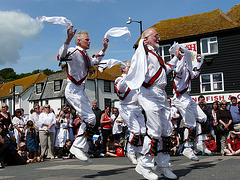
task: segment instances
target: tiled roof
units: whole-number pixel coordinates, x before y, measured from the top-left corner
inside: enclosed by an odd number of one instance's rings
[[[237,23],[238,23],[238,26],[240,26],[240,4],[236,4],[238,5],[233,6],[226,14],[228,17]]]
[[[32,85],[40,82],[47,77],[47,75],[40,73],[39,74],[35,74],[30,76],[19,79],[14,81],[8,82],[4,84],[0,87],[0,98],[9,96],[12,92],[13,90],[13,86],[15,83],[15,86],[20,85],[24,86],[23,87],[22,92],[24,92],[26,90]]]
[[[209,12],[181,17],[172,19],[164,20],[162,20],[150,27],[148,28],[155,28],[159,34],[161,38],[161,41],[165,40],[178,38],[196,35],[212,32],[229,29],[235,28],[240,26],[239,22],[240,16],[240,9],[239,5],[235,5],[229,12],[225,14],[219,9],[214,10]],[[138,40],[135,45],[137,45],[139,40]]]

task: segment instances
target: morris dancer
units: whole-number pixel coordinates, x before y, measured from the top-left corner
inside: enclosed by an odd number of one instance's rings
[[[154,156],[156,156],[157,171],[159,172],[168,178],[173,179],[177,179],[177,177],[171,170],[169,166],[170,152],[170,148],[165,146],[163,148],[163,139],[168,139],[172,132],[172,124],[170,118],[170,108],[167,100],[167,96],[165,91],[165,87],[167,84],[167,74],[172,71],[178,60],[178,51],[176,55],[169,63],[165,64],[162,59],[157,53],[159,46],[160,37],[156,30],[151,28],[144,31],[142,35],[142,39],[140,40],[138,48],[135,53],[132,60],[132,65],[127,76],[126,81],[129,87],[132,89],[140,88],[138,96],[139,103],[145,111],[147,119],[146,124],[147,130],[147,134],[144,139],[142,155],[135,169],[138,173],[142,175],[147,179],[158,179],[158,176],[152,171],[152,167],[154,167]],[[168,153],[165,153],[166,148],[168,149]]]
[[[199,161],[199,159],[194,153],[192,148],[193,148],[194,143],[197,131],[197,137],[196,148],[208,154],[212,153],[205,147],[203,140],[204,140],[202,133],[201,123],[206,122],[207,118],[205,114],[193,99],[188,95],[191,90],[191,80],[199,76],[200,72],[200,68],[203,62],[203,58],[199,53],[197,56],[197,62],[194,72],[192,69],[192,59],[193,57],[190,51],[184,47],[176,43],[169,50],[172,55],[177,47],[178,47],[183,54],[181,55],[176,67],[175,72],[173,84],[174,88],[173,92],[174,94],[173,101],[176,108],[178,109],[182,116],[185,124],[188,127],[184,131],[184,148],[183,155],[190,159],[194,161]]]
[[[129,159],[133,164],[137,164],[137,158],[139,158],[142,150],[142,145],[145,133],[146,133],[145,119],[142,113],[142,110],[138,103],[138,98],[137,91],[135,90],[130,90],[127,85],[125,81],[125,78],[127,74],[131,64],[129,61],[124,61],[125,65],[121,64],[120,68],[121,68],[122,75],[115,80],[115,88],[120,100],[120,107],[119,111],[121,116],[124,120],[124,121],[127,125],[130,132],[130,135],[127,146],[127,155]]]
[[[67,67],[68,83],[65,90],[65,95],[68,101],[76,110],[79,114],[84,123],[80,126],[77,137],[72,146],[70,152],[75,155],[78,159],[92,163],[87,154],[88,150],[88,145],[87,138],[91,139],[91,135],[93,135],[93,127],[96,121],[95,115],[91,109],[90,102],[84,90],[85,88],[86,79],[88,74],[89,69],[91,66],[99,64],[99,62],[103,57],[106,50],[108,46],[108,39],[106,38],[103,39],[103,47],[99,54],[91,58],[88,55],[86,50],[90,48],[90,44],[89,33],[86,31],[81,31],[76,34],[75,39],[76,48],[69,48],[69,45],[77,30],[72,31],[73,26],[71,24],[67,30],[67,39],[64,44],[59,51],[60,56],[60,60],[67,61]]]

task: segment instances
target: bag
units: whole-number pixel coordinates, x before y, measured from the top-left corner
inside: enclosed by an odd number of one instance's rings
[[[216,127],[217,132],[222,133],[226,132],[225,131],[224,125],[220,123],[218,123]]]
[[[120,147],[118,147],[116,151],[117,157],[124,157],[123,149]]]

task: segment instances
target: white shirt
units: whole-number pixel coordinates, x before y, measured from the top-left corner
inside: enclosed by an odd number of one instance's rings
[[[178,61],[176,66],[175,73],[176,73],[175,75],[174,82],[176,86],[176,88],[178,92],[182,91],[188,87],[187,92],[190,92],[191,90],[191,79],[193,79],[199,76],[200,72],[201,71],[191,71],[193,70],[189,69],[188,64],[189,61],[192,61],[192,56],[190,51],[189,50],[185,50],[185,56],[181,59],[183,60]],[[174,95],[176,93],[174,89],[173,91]],[[200,69],[201,65],[196,68]],[[198,65],[200,64],[199,62]],[[189,81],[189,85],[188,83]]]
[[[73,77],[76,81],[79,81],[86,76],[88,72],[87,69],[88,69],[87,64],[85,61],[85,57],[77,50],[75,52],[68,57],[68,59],[73,59],[69,61],[67,61],[68,69],[68,74]],[[87,51],[78,46],[74,47],[76,48],[70,47],[69,49],[69,45],[63,44],[64,45],[60,48],[59,53],[60,57],[66,57],[67,54],[72,52],[76,49],[78,49],[84,52],[87,57],[89,58],[91,66],[99,64],[100,61],[103,57],[104,54],[101,50],[99,53],[100,56],[92,58],[88,56]],[[86,79],[85,80],[83,83],[85,83]]]
[[[55,114],[51,112],[52,113],[47,114],[43,112],[43,113],[40,114],[39,119],[39,131],[40,131],[44,130],[44,132],[47,128],[48,127],[42,124],[45,123],[49,124],[53,123],[54,125],[51,127],[50,132],[55,132],[56,119]]]
[[[117,118],[116,118],[115,114],[112,114],[111,117],[112,121],[113,119],[113,124],[112,133],[115,134],[120,134],[122,131],[122,127],[123,123],[119,123],[115,121],[119,120],[117,121],[123,121],[122,116],[121,118],[120,113]]]
[[[40,127],[39,120],[39,116],[41,115],[39,115],[35,112],[29,115],[29,120],[32,120],[34,125],[38,127]],[[40,112],[40,114],[41,114],[41,113]]]
[[[147,73],[146,73],[144,82],[148,83],[152,77],[156,74],[160,67],[160,64],[157,57],[151,53],[149,52],[147,56]],[[175,56],[171,61],[165,64],[166,70],[166,72],[164,68],[162,68],[162,71],[158,78],[156,79],[152,85],[157,85],[161,87],[161,88],[165,88],[165,87],[167,84],[167,77],[166,75],[174,69],[176,64],[178,60]],[[148,45],[148,49],[152,51],[156,54],[157,54],[156,50],[153,49],[153,47]]]
[[[138,103],[137,93],[136,90],[130,90],[130,91],[126,97],[122,100],[120,98],[120,104],[122,105],[133,104],[137,105]],[[122,76],[118,77],[115,81],[115,88],[117,88],[117,90],[121,93],[125,94],[127,92],[128,88],[128,87],[125,81],[126,74],[122,74]]]

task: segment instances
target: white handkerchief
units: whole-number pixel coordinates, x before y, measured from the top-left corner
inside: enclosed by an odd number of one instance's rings
[[[127,27],[114,27],[110,29],[109,29],[104,36],[104,38],[107,38],[108,36],[115,37],[119,37],[124,35],[127,34],[128,38],[125,40],[127,41],[131,38],[131,34]]]
[[[64,25],[68,26],[72,25],[72,22],[64,17],[59,17],[55,16],[51,17],[42,16],[40,17],[35,18],[40,22],[42,23],[43,22],[47,22],[49,24],[53,24]]]
[[[142,85],[143,81],[145,80],[145,76],[147,71],[147,58],[143,44],[144,39],[141,39],[139,42],[138,47],[135,53],[132,58],[131,62],[131,66],[125,80],[129,88],[133,90],[134,89],[139,89]]]
[[[122,61],[114,59],[109,59],[107,60],[102,60],[98,66],[98,70],[101,72],[103,72],[104,69],[108,68],[109,69],[113,66],[118,64],[122,64],[125,65]]]

